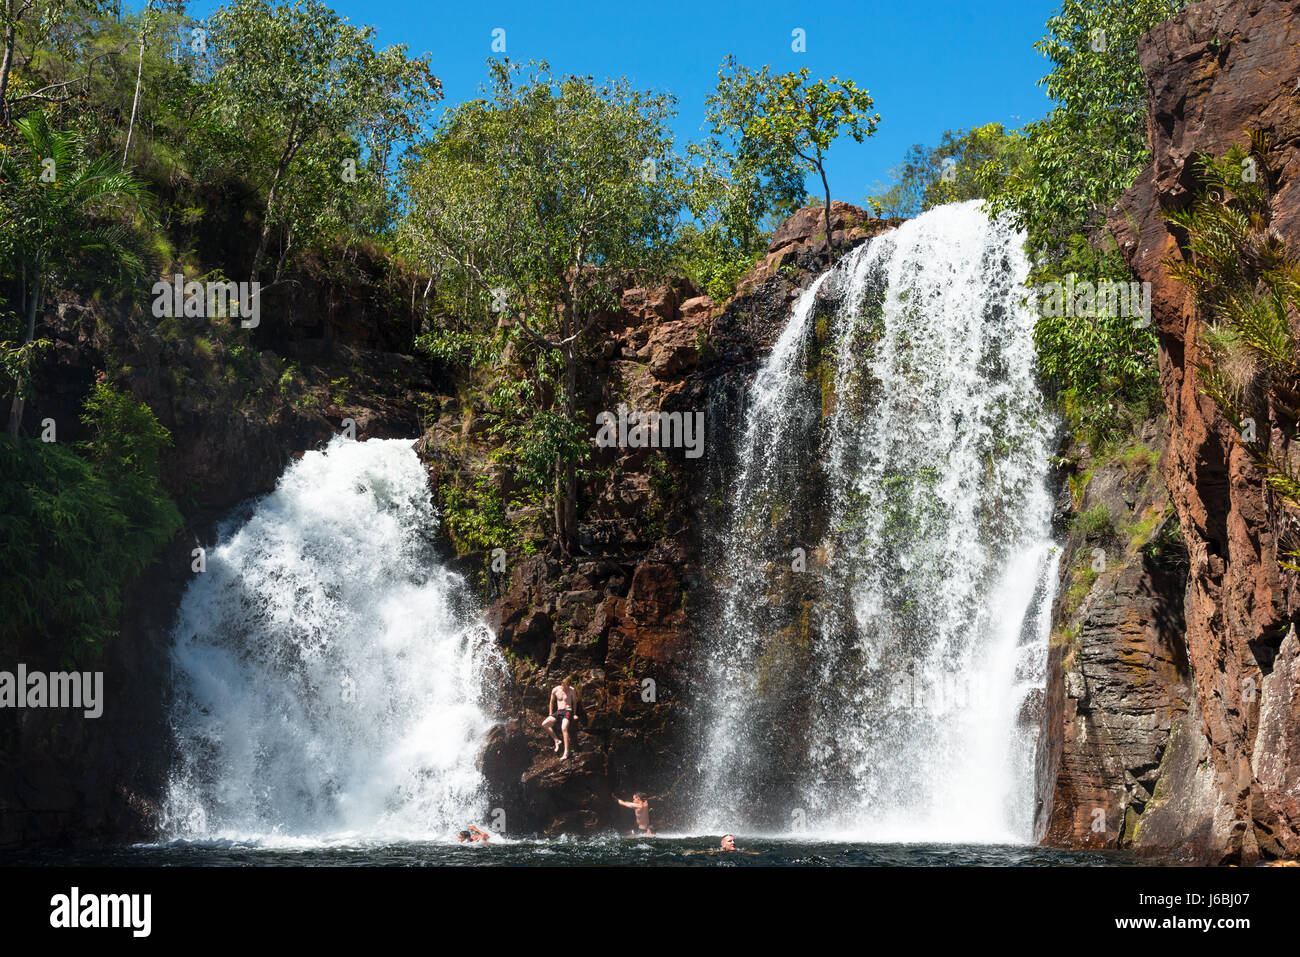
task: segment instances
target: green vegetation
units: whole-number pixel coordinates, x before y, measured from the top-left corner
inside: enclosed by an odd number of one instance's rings
[[[1236,144],[1221,157],[1201,156],[1196,164],[1200,188],[1191,206],[1167,212],[1167,219],[1185,232],[1185,259],[1166,263],[1173,275],[1195,292],[1206,321],[1199,338],[1206,354],[1198,368],[1204,393],[1211,397],[1241,436],[1237,443],[1249,452],[1281,506],[1291,512],[1300,511],[1300,478],[1272,442],[1275,429],[1286,442],[1294,439],[1300,415],[1300,344],[1288,316],[1300,308],[1300,266],[1270,226],[1270,196],[1276,173],[1270,165],[1270,143],[1262,132],[1253,132],[1248,147]],[[1292,542],[1280,559],[1285,568],[1300,570],[1300,545]]]
[[[1147,144],[1146,82],[1137,57],[1137,39],[1186,5],[1184,0],[1064,0],[1036,47],[1053,65],[1042,83],[1057,105],[1043,120],[1025,127],[1025,164],[989,197],[992,212],[1010,210],[1034,254],[1033,286],[1066,280],[1128,282],[1133,278],[1105,227],[1107,212],[1150,159]],[[1116,440],[1149,415],[1158,400],[1155,339],[1149,327],[1127,316],[1100,309],[1091,317],[1042,316],[1035,332],[1042,371],[1057,388],[1067,419],[1094,449]]]
[[[185,16],[175,4],[151,2],[134,14],[95,0],[38,0],[6,5],[0,13],[0,387],[10,403],[0,496],[6,501],[4,639],[23,636],[74,649],[94,648],[111,632],[125,586],[170,538],[180,519],[157,479],[167,434],[146,406],[107,385],[96,386],[84,399],[92,440],[75,448],[24,439],[24,409],[54,338],[80,337],[104,358],[96,380],[116,384],[153,376],[214,415],[276,415],[285,402],[309,401],[301,375],[257,348],[252,333],[227,318],[154,317],[150,287],[159,275],[222,281],[227,275],[259,276],[265,259],[274,262],[274,277],[314,256],[336,272],[363,249],[372,254],[391,227],[396,204],[386,173],[402,138],[412,136],[439,90],[425,60],[371,47],[374,31],[354,28],[318,1],[236,0],[204,23]],[[90,308],[71,312],[83,327],[54,322],[53,304],[71,294]],[[57,422],[61,435],[74,424]]]
[[[107,155],[92,156],[82,137],[52,129],[45,114],[37,111],[14,122],[20,137],[0,155],[0,180],[8,186],[0,197],[0,217],[5,227],[0,236],[0,253],[9,274],[17,279],[19,311],[26,316],[22,337],[3,341],[4,367],[15,383],[8,426],[9,436],[18,437],[31,365],[37,351],[37,324],[49,292],[83,281],[93,287],[103,282],[128,283],[145,272],[140,257],[129,247],[124,226],[106,216],[112,204],[143,198],[143,184],[119,169]]]
[[[831,144],[843,132],[859,143],[874,134],[880,121],[880,114],[870,114],[873,103],[869,93],[850,80],[842,80],[834,76],[828,81],[809,82],[809,70],[805,67],[798,72],[769,77],[764,73],[749,76],[756,89],[756,108],[746,122],[737,129],[742,152],[758,156],[767,167],[793,166],[798,170],[817,173],[823,187],[827,246],[833,246],[830,217],[831,195],[825,169],[825,155]]]
[[[124,584],[142,571],[180,526],[180,515],[159,484],[157,470],[161,450],[171,439],[146,406],[105,385],[98,385],[87,399],[83,421],[93,434],[78,453],[60,444],[0,437],[0,526],[6,546],[0,553],[0,571],[7,585],[0,594],[0,643],[11,647],[15,641],[34,637],[72,658],[96,651],[115,630]]]
[[[356,27],[318,0],[294,0],[276,5],[268,0],[231,0],[210,18],[203,100],[204,120],[220,140],[258,143],[258,150],[237,152],[244,173],[259,186],[260,228],[250,267],[251,279],[258,279],[274,233],[282,237],[274,279],[278,280],[287,255],[307,236],[343,230],[345,222],[362,223],[370,233],[382,232],[393,209],[385,186],[393,144],[413,137],[422,126],[427,109],[441,96],[440,82],[430,73],[428,58],[409,58],[401,45],[380,51],[372,47],[373,27]]]
[[[1114,524],[1108,508],[1103,504],[1099,504],[1084,512],[1076,515],[1074,522],[1074,530],[1088,541],[1103,541],[1113,537],[1115,533]]]
[[[717,301],[727,298],[738,280],[766,250],[766,234],[775,223],[798,207],[804,195],[804,177],[790,154],[767,149],[761,140],[744,134],[755,124],[772,77],[768,66],[752,71],[728,56],[720,68],[715,92],[706,101],[707,137],[701,142],[686,145],[692,183],[685,200],[692,220],[679,227],[675,265]]]
[[[893,184],[866,198],[877,215],[889,217],[911,217],[939,205],[976,199],[987,199],[1004,191],[1008,180],[1014,175],[1022,175],[1026,161],[1024,136],[1007,131],[1001,124],[993,123],[966,131],[945,131],[938,147],[932,149],[920,144],[913,145],[900,165],[892,169]]]
[[[1132,282],[1133,278],[1106,226],[1108,212],[1148,162],[1146,84],[1137,56],[1137,39],[1185,6],[1185,0],[1064,0],[1035,47],[1052,66],[1041,82],[1055,105],[1044,119],[1010,132],[996,123],[944,135],[937,149],[914,145],[894,174],[894,182],[867,199],[883,215],[914,215],[941,203],[983,198],[991,214],[1007,213],[1025,233],[1032,260],[1029,290],[1041,289],[1048,283]],[[1159,406],[1156,341],[1149,325],[1120,310],[1098,306],[1084,314],[1051,315],[1044,309],[1034,331],[1041,373],[1051,386],[1072,429],[1096,452],[1120,441]]]
[[[775,75],[768,66],[752,70],[728,56],[720,68],[716,91],[706,100],[708,136],[699,144],[688,144],[690,187],[684,198],[693,220],[682,225],[675,240],[675,265],[718,302],[730,296],[738,280],[764,253],[770,228],[808,201],[804,187],[805,177],[815,172],[822,181],[828,237],[830,194],[824,166],[826,150],[843,131],[858,142],[874,133],[880,117],[868,113],[873,103],[868,93],[849,80],[809,81],[808,70]]]
[[[533,375],[507,387],[513,397],[530,400],[515,405],[497,435],[524,442],[506,455],[555,492],[555,534],[566,547],[576,536],[577,467],[588,451],[585,432],[577,423],[578,375],[598,313],[616,305],[621,291],[633,277],[646,281],[666,275],[668,245],[679,202],[679,183],[667,122],[672,106],[669,96],[635,92],[623,80],[597,84],[588,77],[552,77],[545,64],[533,64],[521,81],[518,67],[489,60],[492,79],[489,95],[449,110],[432,138],[420,147],[405,169],[410,209],[402,231],[406,247],[435,277],[451,275],[453,293],[470,312],[459,315],[455,335],[474,334],[489,341],[499,323],[508,326],[503,337],[528,357],[520,368]]]

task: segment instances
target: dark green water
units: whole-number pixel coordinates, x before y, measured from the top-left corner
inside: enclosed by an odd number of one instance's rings
[[[817,866],[868,866],[931,867],[974,866],[1039,867],[1135,866],[1148,863],[1119,852],[1070,852],[1031,846],[930,844],[870,844],[775,838],[739,838],[738,846],[753,853],[709,853],[719,842],[717,837],[600,838],[497,841],[488,846],[440,842],[413,842],[385,844],[314,843],[301,846],[272,846],[224,841],[186,842],[0,856],[0,864],[91,866],[510,866]]]

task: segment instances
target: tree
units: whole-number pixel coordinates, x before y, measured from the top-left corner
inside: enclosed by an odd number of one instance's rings
[[[1129,282],[1134,278],[1106,228],[1107,213],[1148,162],[1146,81],[1138,59],[1137,44],[1141,36],[1186,5],[1185,0],[1065,0],[1047,23],[1047,34],[1034,46],[1051,62],[1051,70],[1040,82],[1056,105],[1044,119],[1024,127],[1024,160],[988,199],[991,213],[1010,212],[1019,228],[1024,229],[1033,259],[1031,282],[1096,281]],[[1034,331],[1042,369],[1054,380],[1072,426],[1099,445],[1125,428],[1125,417],[1142,418],[1157,395],[1156,341],[1151,329],[1118,315],[1098,315],[1083,323],[1073,317],[1041,317]]]
[[[921,144],[913,144],[901,162],[890,170],[891,183],[887,187],[877,181],[877,192],[867,196],[867,202],[877,215],[890,218],[911,218],[924,211],[925,192],[941,173],[936,150]]]
[[[261,228],[250,271],[255,282],[264,265],[273,231],[280,228],[283,239],[275,280],[289,252],[304,233],[315,233],[329,218],[332,203],[343,203],[346,187],[366,172],[360,154],[363,145],[368,151],[371,175],[385,176],[393,143],[415,136],[431,106],[441,95],[441,82],[430,72],[428,56],[409,58],[403,45],[376,51],[372,44],[374,28],[353,26],[318,0],[295,0],[277,5],[270,0],[235,0],[213,14],[207,45],[211,54],[211,73],[206,87],[207,111],[237,135],[263,144],[253,165],[266,191]]]
[[[157,27],[159,18],[154,15],[154,7],[156,0],[147,0],[145,7],[139,15],[138,46],[135,83],[122,157],[122,168],[126,169],[130,153],[133,135],[139,110],[146,60],[146,47],[150,33]],[[183,9],[183,3],[178,0],[162,3],[164,10],[180,15]]]
[[[830,220],[831,195],[824,165],[826,150],[843,131],[859,142],[875,133],[881,115],[868,113],[874,103],[869,93],[850,80],[840,80],[835,75],[828,81],[808,82],[808,68],[777,76],[755,75],[757,86],[757,108],[740,129],[742,149],[776,164],[789,157],[795,157],[807,172],[815,171],[821,179],[825,198],[824,212],[828,247],[833,247]]]
[[[123,283],[144,276],[142,261],[126,241],[126,229],[121,223],[101,216],[123,201],[141,202],[147,198],[142,183],[120,170],[108,154],[88,158],[85,146],[75,135],[51,128],[44,114],[38,111],[15,122],[22,140],[17,148],[0,153],[0,181],[7,187],[0,195],[0,251],[12,274],[18,278],[27,327],[20,351],[29,354],[47,291],[83,279],[99,282],[106,276]],[[25,362],[16,379],[8,426],[10,436],[18,436],[24,406]]]
[[[689,144],[686,151],[691,165],[687,204],[694,222],[686,224],[679,237],[681,267],[718,300],[727,297],[739,277],[766,247],[765,233],[769,232],[773,221],[796,210],[804,197],[804,173],[793,154],[762,149],[756,137],[742,135],[756,119],[761,108],[764,89],[772,83],[769,66],[753,72],[728,56],[720,66],[716,90],[706,101],[708,134],[702,142]]]
[[[717,221],[737,237],[737,245],[748,248],[757,237],[767,217],[793,208],[804,196],[804,174],[792,153],[767,148],[767,142],[746,132],[752,130],[766,104],[766,93],[774,83],[768,65],[753,72],[728,56],[720,67],[716,91],[705,100],[709,134],[702,143],[688,145],[688,154],[698,164],[691,170],[695,187],[689,196],[692,213],[704,221]]]
[[[107,32],[99,29],[98,19],[117,11],[115,5],[107,0],[0,0],[0,125],[7,128],[19,103],[29,103],[43,110],[69,101],[77,90],[87,87],[99,62],[123,52],[110,41],[106,49],[93,50],[94,42]],[[44,81],[31,70],[34,63],[63,59],[60,78]],[[24,70],[32,75],[22,77],[15,94],[15,79]]]
[[[1040,260],[1069,257],[1072,233],[1094,236],[1104,225],[1107,212],[1148,162],[1146,84],[1138,59],[1137,42],[1142,35],[1186,5],[1184,0],[1063,0],[1060,9],[1047,23],[1047,35],[1034,46],[1053,64],[1050,73],[1039,81],[1056,105],[1044,119],[1024,127],[1026,163],[1022,171],[1008,180],[1005,192],[993,197],[995,209],[1012,209]]]
[[[504,322],[507,316],[522,342],[542,353],[536,369],[553,359],[560,368],[552,402],[534,410],[529,421],[545,434],[540,447],[552,464],[555,487],[555,529],[563,547],[570,547],[576,538],[576,461],[585,446],[578,421],[578,370],[586,337],[601,310],[615,306],[628,283],[661,275],[667,267],[670,242],[681,202],[680,174],[667,125],[674,109],[671,96],[634,91],[623,78],[598,84],[589,76],[552,77],[545,63],[530,64],[529,74],[516,83],[519,67],[490,60],[491,82],[486,96],[450,110],[407,169],[408,209],[403,235],[420,238],[411,246],[425,257],[432,275],[455,271]]]
[[[883,215],[910,217],[940,205],[990,197],[1002,193],[1008,179],[1022,169],[1025,162],[1024,138],[1019,134],[1006,131],[1001,124],[991,123],[966,131],[945,131],[939,145],[932,149],[920,144],[912,146],[903,162],[892,170],[893,184],[887,189],[868,197],[868,202]]]
[[[0,537],[7,547],[0,549],[0,575],[7,584],[0,594],[0,642],[9,643],[37,636],[77,658],[102,648],[102,641],[114,632],[125,586],[151,562],[181,524],[181,516],[159,482],[157,468],[161,451],[171,440],[147,406],[103,383],[94,386],[85,400],[82,422],[93,438],[76,446],[0,437]]]

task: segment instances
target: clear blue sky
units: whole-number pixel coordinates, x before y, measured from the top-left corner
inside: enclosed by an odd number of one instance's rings
[[[844,138],[831,149],[828,170],[833,197],[859,204],[913,143],[936,145],[943,131],[998,121],[1011,128],[1042,116],[1050,106],[1037,82],[1047,71],[1047,61],[1031,47],[1041,36],[1058,0],[833,0],[804,6],[770,0],[729,3],[712,0],[534,2],[455,0],[326,0],[349,20],[377,27],[379,46],[405,43],[413,53],[430,52],[448,104],[472,98],[485,80],[494,27],[506,30],[506,54],[515,62],[546,58],[555,72],[627,77],[639,88],[671,92],[678,98],[677,142],[700,136],[705,100],[714,87],[718,64],[728,52],[750,67],[769,63],[778,73],[807,66],[813,77],[847,76],[870,91],[882,120],[876,135],[860,145]],[[189,5],[191,16],[203,17],[220,4],[208,0]],[[798,27],[806,32],[806,53],[793,52],[791,33]]]

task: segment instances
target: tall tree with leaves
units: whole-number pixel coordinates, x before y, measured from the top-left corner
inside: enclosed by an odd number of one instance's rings
[[[868,92],[849,80],[832,76],[830,80],[809,81],[809,70],[805,67],[799,71],[775,76],[753,75],[757,88],[757,110],[743,121],[739,131],[742,150],[770,158],[773,165],[792,160],[809,173],[816,172],[821,180],[825,201],[824,212],[828,247],[833,247],[830,216],[831,195],[825,168],[825,157],[831,143],[845,132],[858,143],[875,133],[881,116],[870,112],[874,103]]]
[[[328,218],[331,203],[343,204],[345,190],[364,172],[359,153],[364,143],[372,159],[387,163],[393,143],[413,137],[420,130],[428,109],[441,97],[441,82],[431,73],[428,56],[412,58],[401,45],[377,51],[373,46],[374,28],[354,26],[318,0],[295,0],[278,4],[269,0],[234,0],[212,15],[207,43],[210,54],[210,73],[206,87],[207,111],[234,134],[262,145],[254,170],[266,191],[262,223],[249,273],[255,281],[264,267],[273,232],[280,229],[282,241],[276,277],[288,254],[305,233],[316,231]],[[385,169],[371,166],[371,175],[384,175]]]
[[[1026,234],[1035,265],[1030,280],[1036,283],[1067,280],[1129,282],[1133,277],[1105,226],[1107,213],[1148,162],[1146,83],[1136,49],[1141,36],[1186,5],[1185,0],[1061,0],[1060,9],[1047,22],[1047,34],[1034,46],[1051,62],[1051,71],[1040,82],[1056,105],[1044,119],[1024,127],[1024,160],[989,198],[991,212],[1009,211]],[[1120,314],[1099,314],[1090,318],[1041,316],[1034,331],[1042,370],[1055,382],[1071,424],[1095,446],[1119,436],[1134,418],[1144,417],[1157,396],[1156,341],[1149,327]]]
[[[717,88],[706,100],[707,135],[702,141],[686,146],[691,173],[687,202],[693,221],[685,225],[680,235],[682,268],[718,300],[729,295],[737,279],[767,247],[764,235],[774,220],[796,210],[805,196],[805,175],[793,154],[766,149],[755,137],[743,135],[756,119],[771,78],[770,66],[751,71],[729,55],[719,68]]]
[[[1148,162],[1146,82],[1138,60],[1137,44],[1142,35],[1186,5],[1186,0],[1063,0],[1058,12],[1047,21],[1047,33],[1034,47],[1051,62],[1051,71],[1039,81],[1056,105],[1043,120],[1025,126],[1027,165],[1008,181],[1005,192],[994,198],[995,209],[1014,209],[1019,225],[1028,232],[1031,246],[1047,259],[1068,257],[1071,234],[1094,234],[1104,226],[1107,211]]]
[[[48,292],[80,280],[129,282],[144,276],[144,264],[128,242],[119,207],[126,203],[137,203],[147,198],[142,183],[120,169],[112,156],[89,156],[84,144],[73,134],[51,128],[44,114],[37,112],[15,122],[22,139],[17,148],[0,152],[0,226],[0,254],[20,287],[27,328],[19,352],[29,352]],[[7,429],[12,437],[18,435],[24,406],[25,373],[18,372]]]
[[[546,440],[535,443],[553,463],[555,530],[565,548],[576,541],[576,463],[586,445],[578,419],[579,365],[599,311],[616,305],[622,288],[664,274],[681,199],[680,174],[667,124],[674,112],[671,96],[634,91],[624,79],[597,82],[588,76],[553,77],[545,63],[532,64],[521,80],[518,66],[490,60],[491,84],[486,96],[451,110],[406,173],[410,190],[405,235],[424,237],[414,248],[456,270],[501,317],[508,316],[520,339],[560,367],[554,386],[556,409],[535,410],[529,421]]]

